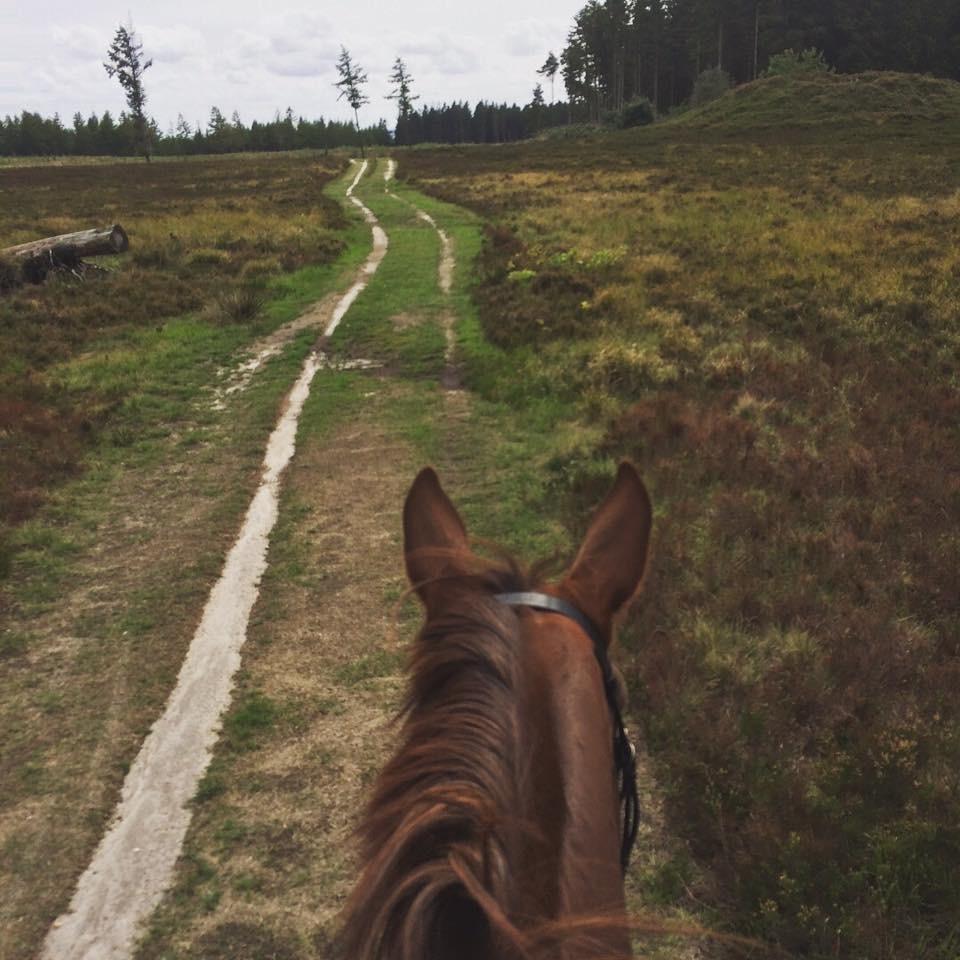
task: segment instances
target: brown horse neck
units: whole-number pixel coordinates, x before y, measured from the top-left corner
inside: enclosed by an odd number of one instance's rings
[[[522,750],[529,766],[523,779],[523,821],[535,827],[520,834],[521,850],[514,856],[518,913],[546,921],[561,921],[565,918],[611,916],[622,920],[624,913],[623,877],[619,864],[620,834],[619,810],[613,759],[611,720],[592,643],[577,626],[557,614],[530,612],[522,614],[520,727]],[[629,941],[621,925],[613,923],[609,930],[593,934],[596,950],[582,943],[568,955],[579,958],[629,956]],[[565,957],[562,947],[556,956]]]

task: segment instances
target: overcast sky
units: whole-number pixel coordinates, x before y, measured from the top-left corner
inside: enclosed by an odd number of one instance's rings
[[[351,111],[337,98],[335,62],[342,43],[368,74],[370,104],[361,111],[361,123],[376,122],[382,115],[392,127],[397,108],[385,99],[394,58],[404,57],[422,105],[462,99],[528,102],[538,70],[551,48],[559,54],[573,17],[585,0],[483,0],[467,3],[432,0],[314,2],[238,0],[46,0],[34,6],[0,0],[0,117],[28,109],[49,116],[57,112],[67,124],[76,111],[118,114],[125,104],[118,83],[106,76],[102,63],[116,27],[130,19],[154,64],[144,77],[149,112],[165,131],[181,112],[191,124],[206,123],[213,104],[229,117],[236,109],[245,123],[266,119],[290,105],[297,116],[348,119]]]

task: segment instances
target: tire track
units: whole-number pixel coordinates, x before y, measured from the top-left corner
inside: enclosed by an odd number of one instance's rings
[[[294,454],[297,424],[316,372],[324,366],[325,358],[318,346],[307,358],[267,444],[261,481],[218,581],[212,590],[164,712],[147,736],[124,781],[121,798],[110,825],[80,881],[67,912],[55,921],[42,946],[41,960],[119,960],[130,957],[143,921],[152,913],[170,883],[191,816],[188,805],[207,766],[220,731],[220,717],[229,702],[250,615],[265,568],[269,536],[277,518],[281,476]],[[372,229],[373,248],[353,285],[339,302],[320,342],[328,340],[388,252],[388,239],[373,213],[352,194],[369,165],[364,160],[346,195],[359,208]]]
[[[412,208],[418,218],[429,224],[438,234],[441,244],[441,253],[438,269],[438,282],[441,292],[448,298],[451,292],[456,264],[453,240],[437,223],[433,217],[389,189],[389,184],[394,178],[396,170],[396,161],[391,158],[387,160],[387,165],[384,175],[384,192],[393,199]],[[450,391],[458,391],[462,389],[459,372],[455,360],[456,352],[455,313],[449,308],[443,313],[442,322],[446,341],[445,358],[445,366],[441,379],[441,386]]]

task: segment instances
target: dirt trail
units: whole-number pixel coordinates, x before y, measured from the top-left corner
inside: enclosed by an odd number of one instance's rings
[[[335,309],[341,298],[341,294],[333,293],[316,303],[300,315],[250,346],[248,358],[240,363],[232,370],[217,371],[223,381],[213,388],[213,399],[210,405],[214,410],[226,409],[227,399],[244,390],[250,385],[256,372],[270,359],[281,354],[283,350],[300,332],[310,329],[326,330]]]
[[[188,804],[208,763],[219,732],[220,716],[229,700],[251,611],[265,567],[268,538],[278,516],[279,479],[293,455],[298,418],[322,358],[313,352],[288,397],[282,415],[269,440],[263,463],[262,479],[219,580],[209,598],[166,710],[151,730],[127,776],[115,817],[78,886],[68,912],[58,919],[45,940],[41,956],[46,960],[129,957],[142,920],[155,908],[168,884],[190,820]],[[371,212],[351,194],[368,166],[364,161],[347,193],[373,228],[374,247],[357,280],[336,306],[323,333],[329,337],[386,255],[387,238]]]
[[[399,504],[420,462],[390,424],[391,409],[410,401],[415,389],[401,378],[376,373],[357,387],[364,402],[332,434],[318,437],[306,430],[284,480],[281,521],[270,545],[270,566],[260,592],[243,658],[245,680],[236,704],[242,710],[244,689],[297,716],[294,729],[281,724],[258,737],[258,749],[246,753],[218,749],[216,772],[223,791],[197,807],[172,895],[166,898],[152,922],[155,934],[139,949],[141,958],[167,957],[171,949],[188,956],[326,956],[327,940],[354,876],[351,834],[368,785],[388,754],[395,732],[390,723],[402,692],[402,644],[391,642],[394,604],[404,587]],[[224,847],[224,823],[244,837],[242,844]],[[456,411],[445,404],[443,433],[455,432]],[[212,866],[199,893],[195,871],[197,862]],[[216,897],[216,910],[196,910],[198,897]],[[452,247],[447,246],[448,276],[453,277]],[[285,565],[292,555],[298,574],[288,575]],[[333,353],[327,366],[342,369]],[[411,622],[400,633],[407,640]]]

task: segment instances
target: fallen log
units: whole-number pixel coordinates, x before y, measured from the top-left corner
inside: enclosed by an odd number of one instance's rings
[[[118,254],[128,250],[129,242],[127,234],[119,224],[103,229],[90,229],[29,242],[0,250],[0,256],[19,258],[25,257],[29,258],[57,248],[69,248],[76,257]]]
[[[86,230],[33,241],[0,250],[0,259],[6,263],[4,273],[7,277],[7,286],[12,286],[19,282],[41,283],[52,269],[67,270],[81,278],[86,266],[82,258],[123,253],[129,249],[129,239],[123,228],[119,224],[107,228]],[[5,285],[0,277],[0,286]]]

